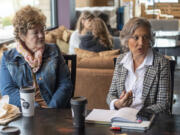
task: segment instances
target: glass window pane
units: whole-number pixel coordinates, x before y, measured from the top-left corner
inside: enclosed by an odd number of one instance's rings
[[[8,39],[13,38],[13,31],[12,22],[11,22],[15,12],[21,8],[22,7],[28,5],[34,6],[38,8],[40,8],[47,18],[47,22],[46,26],[49,27],[51,26],[51,17],[50,4],[50,0],[0,0],[0,44],[3,41],[10,40]]]
[[[178,0],[141,0],[139,1],[145,3],[149,5],[153,5],[153,3],[178,3]]]
[[[178,3],[178,0],[155,0],[155,2],[166,3]]]

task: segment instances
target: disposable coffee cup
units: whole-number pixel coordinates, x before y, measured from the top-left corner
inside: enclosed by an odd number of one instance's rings
[[[82,97],[83,96],[79,97],[75,97],[71,98],[71,106],[73,121],[73,126],[77,128],[84,128],[85,124],[86,107],[87,101],[86,97]]]
[[[21,105],[22,115],[26,117],[29,117],[34,116],[34,110],[35,94],[35,88],[32,86],[27,86],[29,87],[24,87],[20,88],[20,97]]]

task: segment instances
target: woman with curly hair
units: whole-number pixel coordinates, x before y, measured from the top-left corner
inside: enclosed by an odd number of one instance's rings
[[[91,31],[89,31],[85,34],[87,35],[81,36],[81,39],[80,48],[83,49],[90,51],[98,52],[107,50],[111,50],[112,48],[112,39],[111,35],[110,35],[105,23],[104,22],[102,19],[98,18],[94,18],[92,22],[91,29]]]
[[[45,108],[63,108],[67,106],[71,97],[72,89],[72,84],[70,78],[70,73],[66,65],[59,49],[56,45],[52,44],[45,44],[45,35],[44,30],[45,28],[46,18],[42,12],[38,8],[27,6],[17,11],[13,20],[14,32],[17,44],[16,47],[3,53],[1,65],[0,70],[0,87],[2,95],[9,95],[10,103],[15,105],[19,107],[21,106],[20,101],[20,95],[19,91],[21,87],[34,85],[35,89],[35,105]]]

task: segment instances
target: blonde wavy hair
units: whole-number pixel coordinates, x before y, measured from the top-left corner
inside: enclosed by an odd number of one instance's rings
[[[93,19],[95,17],[92,13],[88,11],[83,11],[85,12],[82,12],[77,22],[77,24],[76,28],[79,32],[80,34],[81,32],[82,31],[84,27],[82,23],[82,19],[83,20]]]
[[[18,11],[16,13],[13,19],[14,33],[16,40],[17,40],[21,41],[20,36],[20,34],[26,35],[27,31],[30,29],[32,29],[36,27],[37,26],[41,26],[39,27],[45,28],[46,24],[46,18],[44,14],[42,13],[40,9],[34,7],[27,5],[29,6],[26,6],[22,8]]]
[[[112,37],[109,32],[105,23],[102,19],[98,18],[94,18],[92,22],[92,33],[94,36],[94,37],[98,39],[101,44],[105,47],[106,47],[110,49],[112,49]]]

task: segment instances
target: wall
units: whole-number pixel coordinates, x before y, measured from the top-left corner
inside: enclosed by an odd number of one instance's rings
[[[61,25],[63,25],[68,28],[72,28],[73,23],[72,19],[75,17],[75,6],[74,2],[75,4],[74,0],[58,0],[58,23],[59,27]]]
[[[76,5],[75,0],[70,0],[70,29],[75,29],[76,25],[77,17],[76,18],[76,13],[75,9]]]
[[[68,28],[70,28],[70,11],[69,4],[70,6],[69,1],[70,0],[58,0],[58,23],[59,25],[63,25],[67,27]]]

